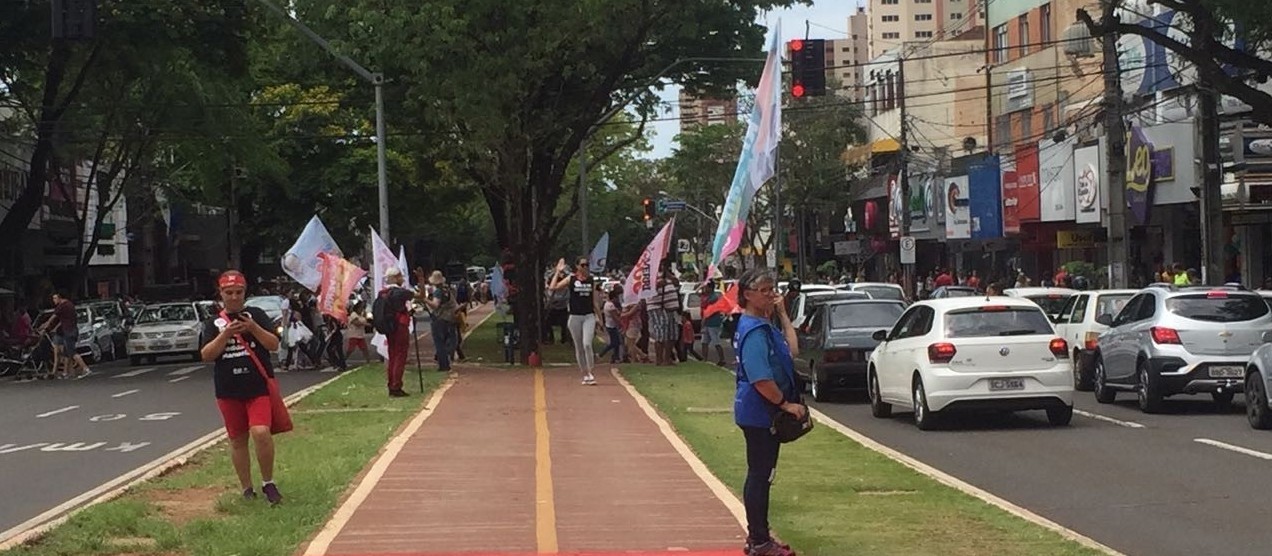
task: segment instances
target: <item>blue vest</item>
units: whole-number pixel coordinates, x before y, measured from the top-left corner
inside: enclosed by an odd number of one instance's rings
[[[741,357],[743,341],[766,341],[763,335],[768,334],[768,358],[775,366],[775,380],[787,401],[793,401],[797,398],[796,383],[791,353],[784,336],[767,320],[744,315],[739,321],[733,340],[733,344],[736,360],[736,391],[734,403],[735,423],[740,426],[766,428],[771,427],[773,414],[778,409],[757,392],[749,380]]]

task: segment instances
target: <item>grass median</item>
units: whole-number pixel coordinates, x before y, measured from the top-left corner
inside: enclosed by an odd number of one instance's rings
[[[1101,554],[1016,517],[922,475],[827,428],[821,426],[797,442],[783,446],[771,503],[771,522],[777,533],[805,556],[837,556],[846,554],[969,555],[1072,555]],[[625,366],[621,373],[668,418],[679,433],[713,472],[739,496],[745,475],[744,442],[732,418],[733,377],[712,365],[690,363],[671,368]]]
[[[167,555],[291,555],[323,525],[334,510],[346,488],[399,427],[424,404],[424,395],[396,399],[385,396],[383,366],[374,364],[351,371],[292,407],[295,431],[276,437],[277,452],[276,479],[285,499],[282,505],[273,509],[262,499],[243,501],[230,463],[228,444],[222,442],[168,474],[135,487],[117,499],[88,508],[35,541],[0,554],[18,556],[160,554]],[[424,373],[425,391],[431,391],[446,377],[439,373]],[[254,479],[260,480],[253,461]]]
[[[511,317],[495,314],[474,330],[465,340],[463,345],[467,362],[498,366],[504,364],[505,359],[499,323],[511,323]],[[551,344],[543,343],[539,348],[543,365],[558,363],[574,363],[573,344],[560,344],[560,337],[556,336]],[[597,342],[597,350],[601,349],[603,342]],[[603,340],[603,335],[597,338]],[[559,327],[556,332],[560,332]]]

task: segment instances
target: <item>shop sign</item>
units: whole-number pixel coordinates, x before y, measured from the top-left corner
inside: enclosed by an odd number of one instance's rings
[[[1062,249],[1094,248],[1097,244],[1095,231],[1091,230],[1062,230],[1056,232],[1056,248]]]

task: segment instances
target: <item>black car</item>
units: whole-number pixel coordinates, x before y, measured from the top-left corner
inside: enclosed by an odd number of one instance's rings
[[[833,390],[865,389],[868,356],[878,343],[871,337],[875,330],[891,328],[905,310],[904,302],[892,300],[850,300],[830,302],[817,308],[806,326],[797,330],[800,354],[795,366],[798,374],[809,384],[813,398],[818,401],[825,401]]]

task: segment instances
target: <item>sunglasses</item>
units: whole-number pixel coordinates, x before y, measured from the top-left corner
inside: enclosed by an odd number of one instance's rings
[[[587,265],[590,264],[586,261],[579,261],[576,266],[581,267],[589,266]]]

